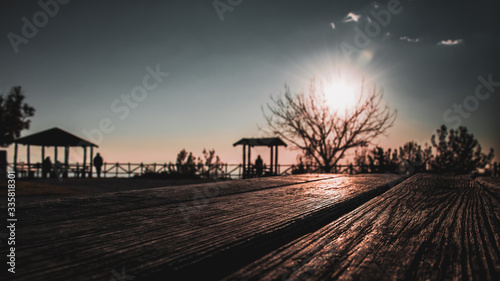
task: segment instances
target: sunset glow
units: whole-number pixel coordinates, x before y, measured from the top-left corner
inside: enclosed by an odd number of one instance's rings
[[[343,80],[337,80],[326,84],[324,90],[325,98],[331,108],[336,111],[341,110],[349,109],[356,104],[356,87]]]

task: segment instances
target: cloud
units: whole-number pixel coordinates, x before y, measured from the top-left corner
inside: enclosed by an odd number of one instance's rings
[[[356,14],[352,12],[349,12],[344,18],[343,22],[345,23],[355,21],[353,22],[358,22],[358,21],[362,16],[360,14]]]
[[[457,45],[463,43],[463,39],[459,39],[453,40],[449,39],[447,40],[443,40],[437,43],[437,45],[443,45],[450,46]]]
[[[402,36],[401,38],[400,36],[400,40],[405,41],[411,43],[416,43],[420,42],[420,38],[417,38],[413,39],[406,36]]]
[[[331,22],[330,25],[332,28],[333,29],[335,29],[335,25],[334,22]]]

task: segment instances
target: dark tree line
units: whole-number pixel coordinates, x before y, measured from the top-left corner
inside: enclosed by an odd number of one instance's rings
[[[359,172],[368,173],[383,173],[387,172],[405,174],[411,174],[421,172],[450,173],[457,174],[468,174],[491,163],[494,156],[493,148],[488,154],[483,153],[480,145],[473,135],[464,127],[448,130],[444,124],[437,130],[437,134],[431,137],[431,146],[425,145],[422,149],[422,146],[413,141],[407,143],[398,149],[389,149],[385,151],[380,147],[376,147],[370,151],[357,152],[353,162],[359,167]]]
[[[396,117],[396,112],[383,103],[383,91],[374,86],[364,93],[365,82],[361,80],[359,97],[356,105],[343,111],[333,108],[329,103],[326,95],[333,94],[326,92],[320,81],[319,85],[312,78],[308,93],[292,94],[289,88],[285,86],[285,93],[276,97],[271,97],[271,101],[263,111],[268,124],[269,132],[285,139],[303,152],[293,172],[299,173],[311,171],[311,167],[319,167],[319,172],[338,172],[339,161],[345,157],[347,151],[357,149],[363,149],[355,158],[350,170],[356,165],[358,172],[369,172],[378,173],[389,172],[411,174],[417,172],[428,171],[440,173],[466,174],[485,167],[493,158],[493,148],[488,154],[484,154],[478,142],[465,126],[449,130],[443,125],[431,139],[431,146],[426,144],[424,148],[415,142],[409,142],[398,149],[385,150],[379,146],[367,152],[366,148],[377,137],[385,133],[393,124]]]

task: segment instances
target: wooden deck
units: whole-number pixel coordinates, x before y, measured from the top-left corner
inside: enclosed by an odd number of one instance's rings
[[[21,206],[17,210],[16,280],[129,280],[208,280],[314,280],[335,279],[352,280],[437,279],[500,280],[500,187],[498,179],[417,175],[405,180],[394,175],[366,175],[354,176],[313,174],[159,188],[62,199]]]

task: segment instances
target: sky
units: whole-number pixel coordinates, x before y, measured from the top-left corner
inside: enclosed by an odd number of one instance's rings
[[[216,0],[212,1],[89,1],[66,0],[16,1],[5,0],[0,5],[0,92],[5,94],[14,86],[21,85],[27,102],[36,109],[30,128],[22,132],[22,136],[57,127],[94,142],[106,162],[174,162],[178,152],[184,148],[201,157],[203,148],[214,149],[224,162],[241,163],[241,147],[231,146],[242,137],[264,137],[266,124],[262,110],[271,97],[283,92],[286,83],[294,93],[305,92],[312,77],[322,79],[340,74],[366,76],[384,90],[384,100],[399,112],[397,120],[386,136],[379,137],[374,144],[386,147],[398,147],[411,140],[424,144],[442,123],[450,127],[467,126],[487,152],[492,146],[500,155],[500,132],[498,128],[500,96],[500,34],[499,5],[492,1],[283,1]],[[291,147],[280,149],[280,163],[295,163],[297,151]],[[69,152],[73,162],[81,161],[82,150],[74,148]],[[268,155],[268,150],[259,147],[253,155]],[[32,159],[39,157],[40,152],[32,147]],[[8,157],[11,162],[13,148],[8,147]],[[21,146],[20,159],[26,156]]]

